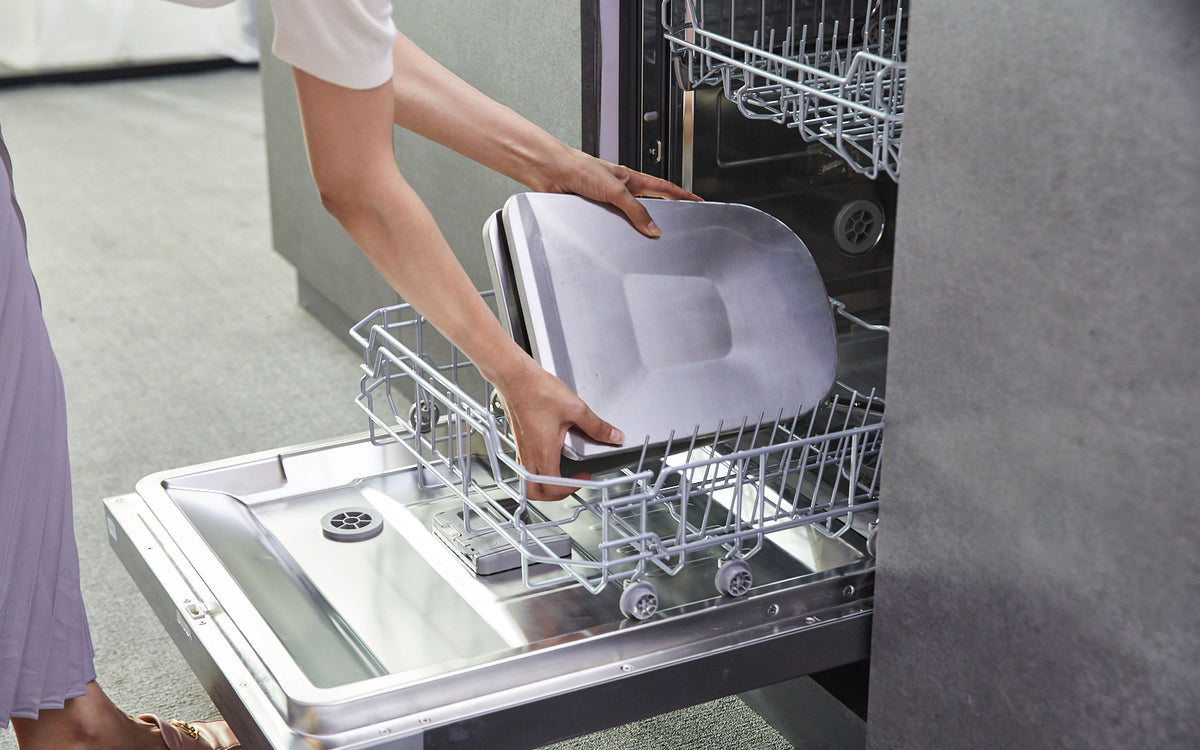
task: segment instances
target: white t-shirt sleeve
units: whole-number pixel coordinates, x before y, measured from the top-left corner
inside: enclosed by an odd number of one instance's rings
[[[213,8],[229,4],[236,0],[174,0],[175,3],[196,7]]]
[[[366,89],[382,85],[391,79],[393,71],[391,48],[396,35],[391,0],[269,0],[275,19],[274,54],[282,60],[314,76],[347,88]]]
[[[274,54],[282,60],[316,77],[348,88],[363,89],[373,88],[390,81],[393,71],[391,48],[396,35],[391,0],[269,0],[275,19]],[[226,4],[234,0],[173,0],[186,5],[212,7]]]

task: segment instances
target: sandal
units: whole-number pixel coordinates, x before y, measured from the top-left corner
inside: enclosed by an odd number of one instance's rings
[[[225,721],[190,722],[164,721],[153,715],[144,715],[137,718],[159,728],[163,742],[169,750],[241,750],[242,746]]]

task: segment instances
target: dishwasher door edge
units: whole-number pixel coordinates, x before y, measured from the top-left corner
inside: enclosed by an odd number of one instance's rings
[[[866,608],[777,638],[654,669],[631,673],[620,678],[571,691],[542,697],[536,702],[512,706],[433,728],[425,733],[423,747],[427,750],[486,748],[490,750],[526,750],[698,704],[867,658],[872,620],[871,599],[857,602]],[[780,659],[781,652],[794,655],[793,659]]]
[[[139,513],[146,509],[145,501],[136,493],[104,499],[106,522],[111,547],[218,710],[247,750],[311,750],[312,746],[291,730],[280,712],[227,635],[214,625],[212,614],[201,608],[190,610],[189,603],[199,601],[196,594],[168,553],[141,520]],[[397,745],[395,750],[408,750]]]

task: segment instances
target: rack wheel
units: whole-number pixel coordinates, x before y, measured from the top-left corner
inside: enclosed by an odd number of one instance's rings
[[[430,433],[440,418],[440,413],[436,403],[426,399],[422,399],[412,405],[409,412],[409,422],[413,429],[422,434]]]
[[[739,559],[732,559],[723,562],[719,565],[715,579],[715,586],[722,595],[733,597],[740,597],[747,593],[753,585],[753,578],[750,566],[746,561]]]
[[[620,597],[620,608],[625,617],[638,620],[645,620],[649,618],[657,611],[658,603],[657,593],[653,585],[640,580],[626,586]]]
[[[861,255],[873,249],[880,241],[884,228],[884,216],[882,208],[874,202],[865,200],[855,200],[844,205],[840,210],[834,222],[834,236],[838,248],[848,255],[853,256]]]

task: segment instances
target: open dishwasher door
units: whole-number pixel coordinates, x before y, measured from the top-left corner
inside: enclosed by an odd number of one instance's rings
[[[837,395],[810,417],[714,436],[706,448],[693,436],[682,446],[659,446],[634,467],[608,468],[559,503],[520,500],[526,476],[497,439],[498,419],[464,391],[469,363],[454,354],[445,368],[399,338],[424,339],[421,319],[401,305],[360,324],[366,359],[359,403],[371,416],[371,433],[155,474],[105,504],[111,544],[221,712],[248,748],[528,748],[864,659],[868,653],[874,565],[871,550],[883,403],[856,393]],[[651,592],[654,606],[626,606],[629,591]],[[745,575],[732,584],[721,575],[741,565]],[[459,534],[447,530],[446,518],[459,518]]]
[[[457,505],[451,493],[421,489],[412,459],[362,438],[264,454],[148,477],[135,493],[105,501],[112,545],[212,698],[247,748],[442,747],[527,748],[862,659],[868,652],[872,567],[854,547],[805,527],[788,534],[793,538],[755,556],[756,588],[738,599],[720,597],[712,588],[713,558],[700,558],[657,586],[662,603],[655,617],[639,623],[621,616],[616,587],[595,596],[576,583],[531,591],[517,570],[478,578],[428,530],[434,514]],[[382,521],[380,534],[360,541],[335,541],[325,536],[321,518],[342,508],[364,508]]]

